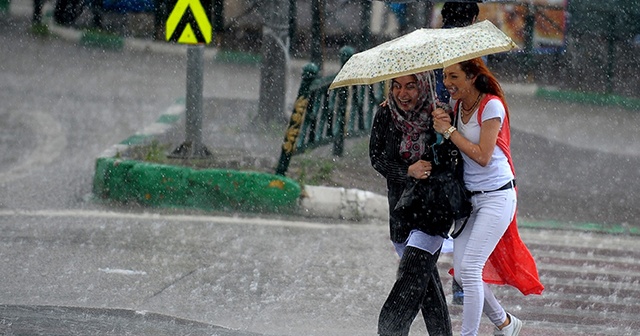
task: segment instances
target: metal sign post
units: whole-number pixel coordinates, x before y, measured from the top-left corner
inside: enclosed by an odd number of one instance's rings
[[[186,103],[186,115],[185,128],[186,140],[171,153],[169,157],[186,158],[201,158],[210,156],[211,152],[202,143],[202,114],[203,101],[202,97],[203,87],[203,65],[204,45],[190,45],[187,50]]]
[[[189,44],[187,51],[186,102],[186,131],[186,140],[172,152],[168,157],[181,158],[202,158],[211,156],[211,152],[202,143],[203,72],[204,44],[211,42],[212,28],[208,18],[210,14],[205,10],[211,8],[210,3],[203,4],[198,0],[177,0],[167,20],[166,27],[166,41]]]

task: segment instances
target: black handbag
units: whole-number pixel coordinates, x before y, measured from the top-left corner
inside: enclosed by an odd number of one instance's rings
[[[423,159],[432,162],[432,170],[429,178],[422,180],[409,178],[402,194],[393,211],[395,216],[416,228],[428,234],[446,237],[455,221],[469,216],[471,212],[470,194],[465,188],[463,180],[463,163],[461,155],[456,146],[449,140],[445,140],[441,143],[428,146],[433,150],[423,155]]]

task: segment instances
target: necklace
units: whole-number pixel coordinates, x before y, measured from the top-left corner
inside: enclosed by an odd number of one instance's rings
[[[472,106],[468,109],[465,108],[463,102],[461,103],[461,107],[462,111],[465,116],[470,114],[475,110],[479,103],[482,96],[482,93],[479,93],[477,98]]]

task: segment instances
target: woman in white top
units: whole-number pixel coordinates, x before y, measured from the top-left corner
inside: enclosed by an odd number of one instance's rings
[[[464,294],[462,325],[462,336],[477,336],[483,311],[495,325],[495,335],[517,336],[523,323],[504,310],[493,294],[487,283],[512,285],[525,294],[540,294],[544,288],[539,281],[535,262],[518,234],[515,218],[517,202],[515,184],[515,176],[510,151],[509,113],[500,85],[481,59],[477,58],[444,68],[444,84],[455,102],[455,118],[454,122],[442,109],[433,112],[435,130],[454,143],[462,151],[464,162],[464,178],[466,187],[472,194],[473,212],[465,223],[461,233],[454,241],[454,279],[463,286]]]

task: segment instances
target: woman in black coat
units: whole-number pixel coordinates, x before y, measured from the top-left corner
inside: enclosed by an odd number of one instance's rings
[[[429,189],[430,177],[452,172],[457,163],[459,154],[453,145],[436,134],[432,126],[433,103],[429,88],[429,79],[434,80],[432,71],[392,78],[387,102],[376,113],[371,132],[369,153],[373,168],[386,178],[390,213],[390,238],[401,258],[396,281],[380,313],[378,327],[378,335],[408,335],[410,326],[421,309],[429,335],[453,335],[445,296],[436,265],[443,241],[453,220],[449,217],[436,219],[445,225],[433,226],[434,218],[430,215],[408,213],[394,210],[405,189],[412,183],[427,183],[423,186]],[[440,103],[439,107],[448,106]]]

